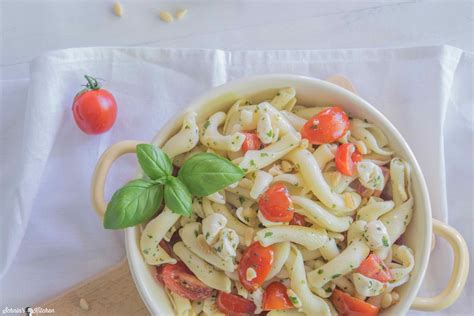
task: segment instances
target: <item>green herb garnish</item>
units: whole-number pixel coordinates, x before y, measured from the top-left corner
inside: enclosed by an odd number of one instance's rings
[[[226,159],[211,153],[203,153],[195,155],[186,161],[182,167],[177,177],[172,176],[173,167],[169,158],[162,150],[150,144],[138,144],[136,150],[138,161],[145,175],[144,178],[131,181],[115,192],[107,206],[103,224],[106,229],[121,229],[143,223],[151,219],[159,209],[164,199],[166,206],[174,213],[187,216],[192,215],[192,195],[201,196],[206,196],[216,192],[233,183],[238,182],[244,175],[244,171]]]

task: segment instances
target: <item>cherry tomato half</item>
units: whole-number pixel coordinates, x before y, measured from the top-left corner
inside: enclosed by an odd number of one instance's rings
[[[313,144],[320,144],[331,143],[342,137],[346,133],[349,128],[349,119],[345,112],[339,106],[335,106],[326,109],[320,112],[308,120],[302,128],[300,132],[303,139],[308,139],[309,142]]]
[[[280,222],[290,222],[294,215],[294,209],[292,201],[289,194],[288,190],[284,184],[280,183],[276,183],[268,188],[262,195],[259,199],[258,203],[259,205],[259,209],[264,217],[269,221]]]
[[[387,282],[393,279],[390,269],[386,266],[384,262],[380,257],[375,254],[370,254],[365,260],[364,259],[358,268],[357,272],[369,278],[377,280],[381,282]]]
[[[335,157],[335,161],[336,167],[341,173],[348,176],[352,176],[354,172],[356,163],[362,161],[362,156],[356,149],[354,145],[350,143],[340,144],[337,150]]]
[[[270,271],[273,262],[274,254],[272,246],[264,247],[258,242],[253,242],[244,252],[238,267],[238,271],[239,279],[243,286],[249,291],[253,291],[257,289],[264,281]],[[247,279],[247,269],[252,268],[255,272],[256,276],[250,280]]]
[[[310,226],[312,225],[308,222],[306,220],[305,216],[304,216],[300,214],[295,212],[291,221],[290,220],[290,225],[306,226]]]
[[[279,310],[290,309],[294,307],[292,303],[287,294],[287,289],[285,285],[277,281],[275,281],[267,286],[263,295],[263,310]]]
[[[229,316],[242,316],[251,315],[256,311],[256,306],[253,302],[242,297],[241,296],[229,293],[219,292],[216,301],[218,309],[223,313]]]
[[[190,300],[203,300],[211,296],[214,290],[201,282],[186,266],[182,261],[179,261],[175,264],[164,264],[161,273],[162,274],[161,278],[166,287],[171,291]]]
[[[339,290],[340,289],[335,289],[331,297],[331,301],[334,305],[340,316],[374,316],[378,315],[379,308],[364,301],[351,296],[348,294]]]
[[[85,89],[76,95],[74,99],[72,109],[74,118],[77,125],[84,133],[93,135],[103,133],[109,130],[113,125],[116,119],[117,113],[117,107],[115,99],[111,93],[101,88],[96,79],[86,75],[85,77],[88,82]]]
[[[249,150],[257,150],[262,148],[262,143],[257,134],[253,133],[244,133],[246,132],[242,133],[245,135],[245,139],[242,145],[241,149],[243,153],[247,152]]]

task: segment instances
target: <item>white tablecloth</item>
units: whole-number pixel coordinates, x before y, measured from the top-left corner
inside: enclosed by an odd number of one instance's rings
[[[384,113],[402,133],[412,148],[422,168],[429,187],[434,217],[448,222],[462,232],[472,251],[473,116],[472,111],[473,55],[451,47],[423,47],[419,48],[307,51],[234,51],[133,48],[121,49],[103,48],[73,49],[50,53],[32,62],[30,79],[2,82],[1,123],[1,156],[0,185],[2,206],[0,267],[1,283],[1,307],[22,307],[43,300],[104,269],[124,256],[122,233],[104,230],[90,205],[90,180],[94,165],[102,152],[112,143],[125,139],[150,139],[171,116],[184,107],[193,98],[211,87],[247,75],[270,73],[291,73],[323,78],[336,73],[344,74],[352,80],[360,95]],[[105,79],[104,87],[113,92],[118,102],[119,115],[113,130],[101,136],[87,136],[76,127],[70,111],[73,97],[83,82],[84,73]],[[449,275],[451,261],[449,249],[443,242],[439,242],[433,254],[422,294],[433,295],[442,289]],[[135,173],[135,163],[133,157],[125,157],[114,166],[107,187],[108,195]],[[460,301],[443,313],[447,315],[470,315],[472,311],[472,277]],[[25,94],[29,86],[28,101]]]

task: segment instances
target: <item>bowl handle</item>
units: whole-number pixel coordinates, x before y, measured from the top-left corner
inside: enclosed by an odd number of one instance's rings
[[[433,297],[428,298],[416,297],[411,307],[414,309],[426,311],[438,311],[447,308],[455,302],[463,290],[468,275],[469,265],[469,255],[467,246],[465,241],[458,231],[450,226],[445,224],[433,218],[433,228],[434,234],[438,235],[448,241],[453,251],[454,257],[454,261],[453,270],[447,286],[441,293]]]
[[[93,174],[91,187],[92,191],[92,200],[93,206],[100,217],[103,217],[105,213],[107,203],[105,202],[104,193],[105,182],[111,166],[116,159],[125,154],[130,153],[135,153],[137,144],[144,143],[143,141],[128,140],[117,143],[109,147],[102,155],[97,163]]]

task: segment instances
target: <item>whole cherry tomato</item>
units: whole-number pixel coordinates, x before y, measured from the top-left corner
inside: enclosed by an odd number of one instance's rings
[[[276,183],[266,190],[259,199],[258,203],[259,205],[259,209],[262,214],[267,220],[277,222],[290,222],[294,215],[294,210],[292,201],[287,189],[285,185],[281,183]]]
[[[342,137],[346,133],[349,128],[349,119],[345,112],[339,106],[335,106],[326,109],[320,112],[309,119],[302,128],[300,132],[303,139],[307,139],[312,144],[320,144],[331,143]]]
[[[103,133],[109,130],[113,125],[116,119],[117,113],[117,107],[115,99],[111,93],[101,88],[99,84],[95,78],[85,75],[85,77],[88,82],[85,89],[80,92],[75,96],[72,107],[73,115],[77,125],[84,133],[93,135]]]

